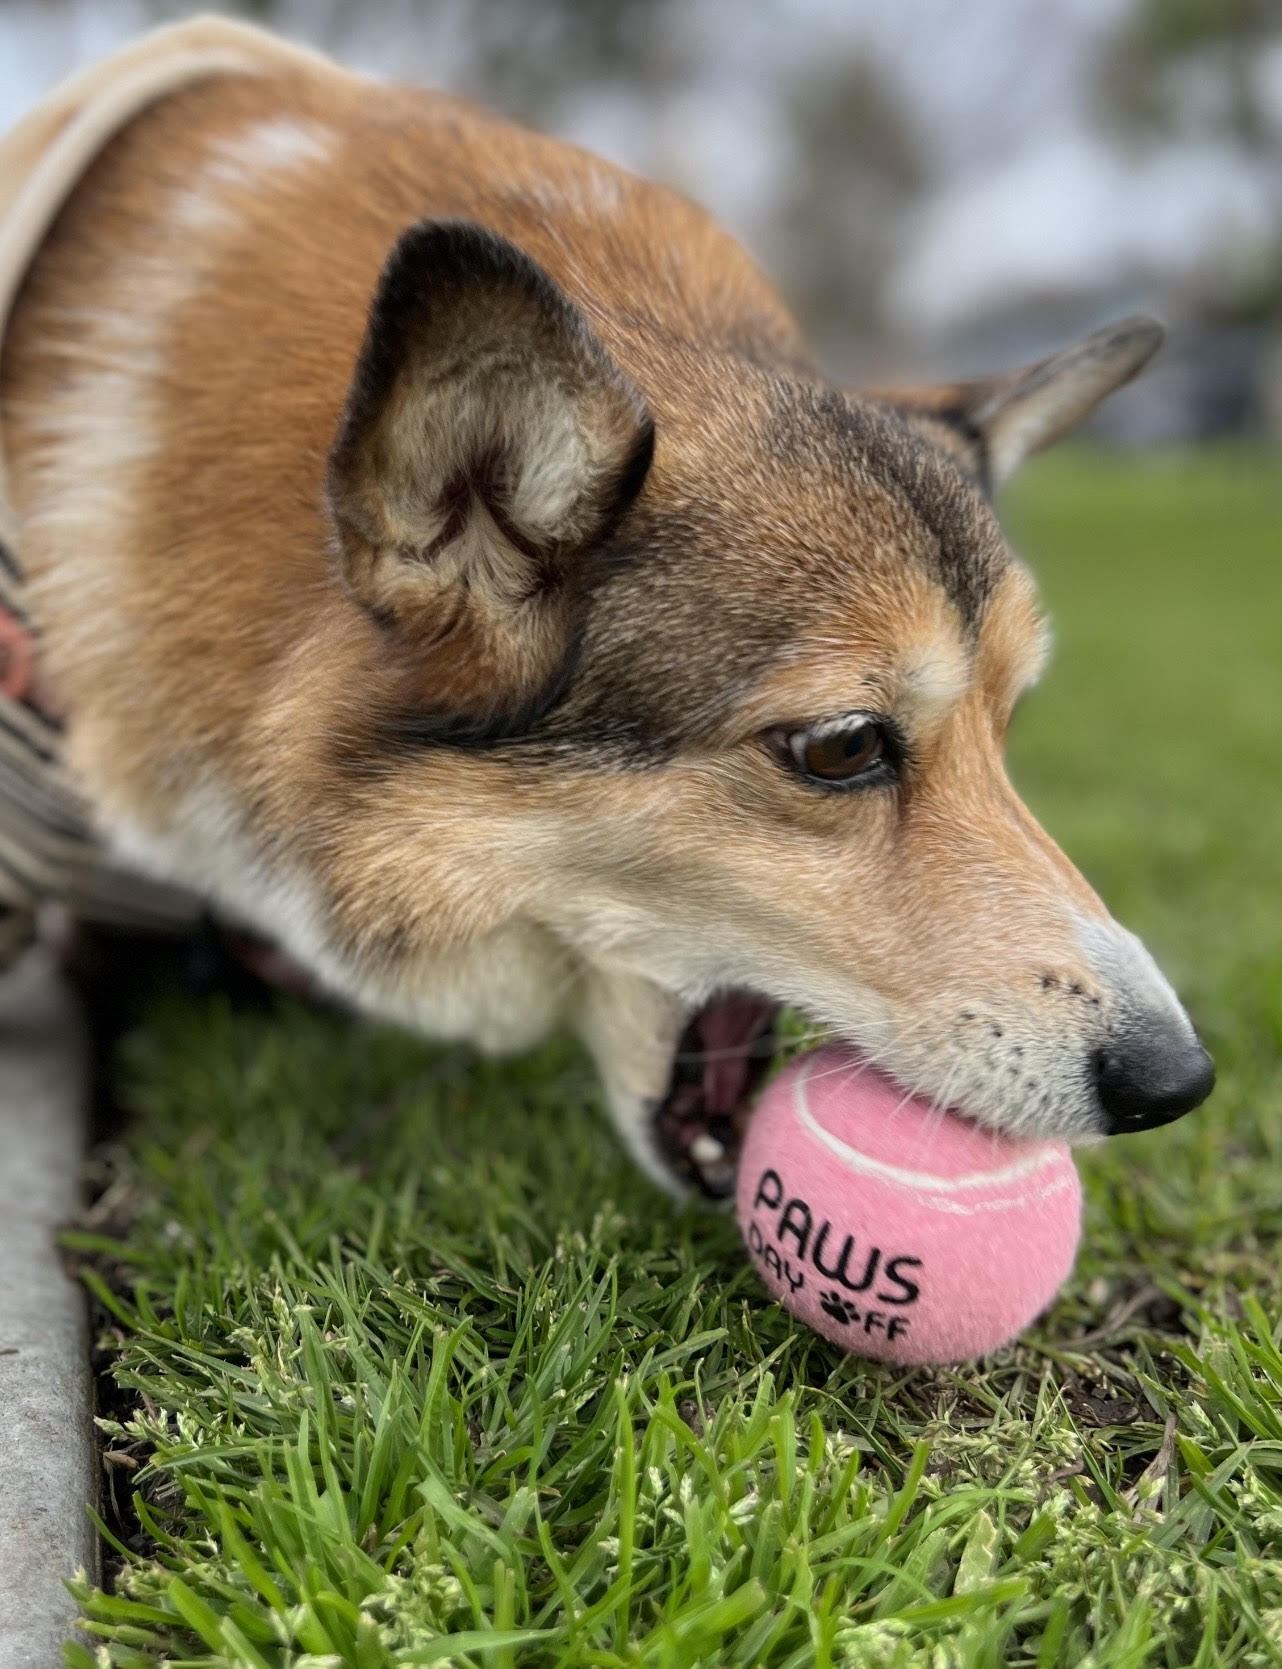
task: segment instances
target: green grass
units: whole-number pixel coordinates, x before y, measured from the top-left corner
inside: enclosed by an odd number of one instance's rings
[[[1206,1111],[1172,1129],[1084,1154],[1089,1209],[1079,1270],[1060,1302],[1024,1342],[976,1367],[903,1374],[841,1358],[765,1301],[726,1220],[672,1209],[621,1161],[602,1123],[588,1069],[567,1046],[502,1069],[287,1005],[275,1017],[232,1015],[221,1005],[165,1005],[130,1044],[125,1065],[134,1120],[99,1215],[128,1227],[71,1236],[102,1305],[115,1417],[104,1424],[119,1560],[110,1592],[80,1588],[88,1643],[69,1648],[70,1664],[290,1666],[743,1666],[1205,1668],[1282,1662],[1282,749],[1282,472],[1276,459],[1235,454],[1128,461],[1076,452],[1038,464],[1007,505],[1007,521],[1040,575],[1059,630],[1056,663],[1015,724],[1013,771],[1030,801],[1120,914],[1148,938],[1187,994],[1218,1059],[1221,1086]]]

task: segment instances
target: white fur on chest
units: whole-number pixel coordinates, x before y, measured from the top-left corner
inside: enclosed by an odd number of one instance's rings
[[[435,1037],[468,1041],[488,1052],[503,1054],[532,1047],[560,1025],[574,1001],[582,970],[572,953],[544,928],[516,921],[474,940],[415,957],[395,967],[361,968],[340,952],[329,938],[319,892],[300,868],[290,868],[265,857],[247,832],[230,796],[209,781],[185,796],[163,835],[121,822],[110,831],[112,844],[125,861],[151,875],[200,892],[226,920],[270,940],[335,995],[372,1014]]]

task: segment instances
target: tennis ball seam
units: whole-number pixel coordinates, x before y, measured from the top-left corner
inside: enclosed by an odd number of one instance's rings
[[[915,1202],[930,1209],[960,1215],[972,1215],[977,1212],[1017,1208],[1049,1198],[1072,1184],[1074,1178],[1061,1172],[1041,1188],[995,1200],[967,1202],[941,1197],[981,1188],[994,1188],[1053,1166],[1058,1172],[1062,1156],[1054,1149],[1040,1149],[997,1170],[948,1178],[895,1166],[854,1149],[821,1124],[811,1112],[805,1086],[813,1067],[808,1062],[793,1084],[793,1108],[800,1124],[826,1147],[846,1168],[912,1193]]]
[[[1053,1179],[1044,1187],[1036,1191],[1003,1197],[999,1199],[967,1202],[944,1199],[931,1199],[913,1191],[904,1184],[892,1184],[905,1194],[915,1207],[954,1216],[971,1217],[983,1214],[1023,1208],[1043,1202],[1074,1186],[1074,1177],[1064,1176]]]

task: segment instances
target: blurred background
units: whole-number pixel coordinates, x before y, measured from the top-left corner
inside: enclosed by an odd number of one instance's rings
[[[811,0],[259,0],[221,7],[327,49],[353,66],[460,91],[689,193],[738,234],[790,298],[834,376],[949,374],[991,369],[1032,356],[1127,310],[1150,309],[1173,327],[1173,342],[1153,372],[1106,405],[1096,431],[1131,446],[1249,434],[1282,444],[1282,0]],[[0,0],[0,125],[6,126],[61,76],[157,22],[211,8],[147,0]]]

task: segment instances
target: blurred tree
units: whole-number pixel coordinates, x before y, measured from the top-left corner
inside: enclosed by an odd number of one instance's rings
[[[866,57],[856,57],[800,76],[788,95],[796,157],[786,201],[779,206],[778,275],[790,300],[807,323],[818,352],[835,373],[861,369],[871,343],[884,341],[889,332],[885,303],[889,281],[898,262],[907,214],[918,206],[930,182],[929,154],[917,131],[907,99],[881,66]]]
[[[621,77],[640,80],[651,62],[656,20],[668,9],[668,0],[540,0],[537,6],[526,0],[473,0],[468,21],[475,24],[476,77],[487,99],[501,108],[533,120],[554,108],[568,88]]]
[[[1282,153],[1282,123],[1277,96],[1270,84],[1278,65],[1269,66],[1270,49],[1282,49],[1282,7],[1277,0],[1139,0],[1104,58],[1099,84],[1105,112],[1131,132],[1154,137],[1223,137],[1257,152]]]
[[[1248,161],[1282,174],[1282,4],[1277,0],[1139,0],[1103,58],[1097,87],[1104,121],[1131,143],[1162,145],[1174,140],[1212,142],[1233,147]],[[1213,312],[1241,321],[1282,318],[1282,224],[1262,228],[1255,248],[1242,250],[1228,287],[1214,298]]]
[[[1275,182],[1282,174],[1282,4],[1277,0],[1139,0],[1103,63],[1098,85],[1103,117],[1128,141],[1157,146],[1175,141],[1210,142],[1237,150],[1246,166],[1262,168]],[[1242,362],[1239,379],[1245,424],[1260,424],[1282,442],[1282,214],[1261,227],[1258,238],[1222,261],[1217,281],[1195,298],[1193,312],[1211,333],[1217,370],[1236,351]]]

